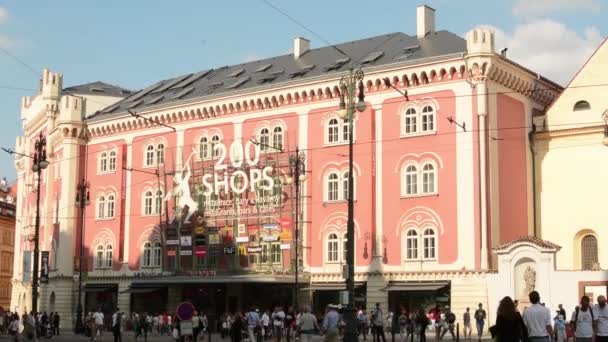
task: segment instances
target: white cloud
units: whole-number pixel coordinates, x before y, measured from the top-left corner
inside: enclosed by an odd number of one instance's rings
[[[517,16],[530,17],[542,15],[546,15],[550,13],[561,12],[584,11],[599,11],[600,7],[598,0],[517,0],[512,9],[513,14]]]
[[[5,8],[0,6],[0,24],[4,24],[8,19],[8,12]]]
[[[600,32],[596,27],[587,27],[582,35],[570,29],[563,24],[549,19],[541,19],[519,25],[510,33],[495,28],[496,49],[508,48],[508,58],[560,84],[566,84],[601,43],[602,39]]]

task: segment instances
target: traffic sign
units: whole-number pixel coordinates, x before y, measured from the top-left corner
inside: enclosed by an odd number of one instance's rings
[[[179,304],[176,311],[177,311],[177,315],[181,321],[186,321],[191,320],[194,314],[195,310],[194,306],[189,302],[186,302]]]

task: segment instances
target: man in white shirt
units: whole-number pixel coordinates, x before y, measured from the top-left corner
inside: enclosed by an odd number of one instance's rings
[[[608,305],[606,305],[606,296],[600,295],[597,299],[598,305],[597,303],[593,309],[596,331],[596,342],[608,342]]]
[[[98,336],[101,341],[102,333],[103,333],[104,315],[101,310],[101,307],[97,312],[93,314],[93,316],[95,323],[95,332],[92,332],[96,335],[95,340]]]
[[[532,291],[529,295],[529,299],[532,305],[524,311],[523,320],[528,330],[529,342],[549,342],[550,338],[553,334],[551,315],[549,309],[540,304],[540,294],[536,291]]]
[[[591,342],[594,334],[593,322],[594,320],[594,314],[590,305],[590,300],[588,296],[582,296],[580,303],[580,307],[577,307],[573,313],[571,319],[571,323],[575,330],[575,336],[577,342]]]
[[[285,313],[280,307],[276,306],[271,318],[273,327],[273,337],[275,338],[276,342],[280,342],[283,334],[283,324],[285,317]]]

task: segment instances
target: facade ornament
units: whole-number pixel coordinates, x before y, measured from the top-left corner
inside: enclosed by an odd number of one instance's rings
[[[197,153],[193,151],[188,158],[182,171],[175,174],[173,179],[174,185],[171,191],[166,194],[164,201],[167,202],[172,196],[176,197],[177,208],[176,215],[182,212],[186,205],[188,208],[188,212],[184,221],[185,224],[190,223],[190,218],[198,208],[198,203],[192,199],[190,190],[189,181],[191,174],[190,162],[192,157]]]
[[[531,266],[527,266],[527,267],[524,273],[525,288],[524,289],[524,295],[526,295],[535,290],[536,276],[536,271]]]

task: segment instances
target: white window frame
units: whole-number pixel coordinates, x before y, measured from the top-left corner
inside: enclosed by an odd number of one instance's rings
[[[108,171],[108,153],[105,151],[104,151],[100,153],[98,159],[99,159],[98,168],[98,173],[107,173]]]
[[[166,149],[165,148],[165,144],[162,142],[161,142],[156,145],[155,155],[156,159],[155,161],[155,165],[163,165],[165,161],[165,153]]]
[[[433,196],[438,194],[438,164],[433,160],[427,159],[420,163],[416,162],[408,162],[404,164],[400,174],[401,188],[401,198],[416,197]],[[413,178],[415,178],[416,184],[415,191],[411,190],[410,183]],[[424,169],[430,166],[433,170],[426,170]],[[429,184],[432,184],[432,189],[427,188]],[[409,169],[414,167],[414,170]]]
[[[104,245],[98,245],[96,249],[95,258],[95,269],[103,269],[105,265],[105,250],[103,246]]]
[[[153,213],[157,215],[163,212],[163,191],[159,189],[154,192],[153,211],[152,209]]]
[[[103,218],[107,219],[111,219],[115,217],[115,211],[116,205],[115,207],[116,201],[116,197],[113,193],[109,193],[107,197],[105,205],[105,213]]]
[[[154,145],[154,144],[149,143],[151,144],[146,145],[146,147],[144,150],[144,167],[151,167],[155,166],[156,155],[156,151]]]
[[[349,123],[349,119],[342,119],[337,116],[332,116],[327,118],[324,126],[324,143],[326,146],[330,146],[348,144],[349,137],[348,136],[348,130],[350,127]],[[357,140],[356,139],[356,115],[353,119],[353,141]]]
[[[272,134],[272,146],[275,150],[276,151],[282,151],[283,147],[283,142],[284,134],[283,129],[281,126],[277,125],[278,126],[273,127]]]
[[[421,237],[422,254],[420,257],[424,260],[437,260],[437,233],[435,228],[429,227],[423,227]],[[433,242],[428,247],[427,245],[427,240],[431,240]],[[429,250],[432,252],[432,256],[427,255],[427,250]],[[427,234],[428,230],[432,232],[432,234]]]
[[[282,251],[280,248],[280,242],[273,242],[269,244],[270,246],[270,262],[273,264],[281,264],[283,260]]]
[[[116,171],[117,161],[117,152],[114,150],[113,150],[108,153],[108,157],[107,168],[108,172],[114,172]]]
[[[113,248],[111,244],[108,244],[105,249],[104,254],[104,268],[111,269],[113,265]]]
[[[215,149],[215,146],[222,143],[222,137],[218,134],[213,134],[210,139],[211,145],[211,153],[212,159],[218,159],[220,156],[220,151],[219,149]]]
[[[340,263],[340,240],[337,234],[332,232],[327,235],[326,242],[326,250],[325,257],[327,263]]]
[[[333,117],[328,120],[326,129],[326,133],[325,137],[326,139],[325,143],[328,144],[338,144],[340,141],[340,128],[339,130],[340,125],[339,120],[338,118],[333,118]]]
[[[326,202],[336,202],[341,201],[340,187],[341,178],[338,172],[332,171],[327,174],[325,180],[325,192]]]
[[[96,206],[96,218],[99,219],[103,219],[105,218],[106,208],[106,201],[105,194],[101,194],[97,197]]]
[[[411,105],[405,108],[401,115],[400,124],[400,134],[402,138],[419,136],[424,135],[436,134],[437,130],[437,106],[434,104],[427,101],[419,106]]]
[[[211,160],[211,156],[212,154],[210,141],[208,136],[206,135],[205,135],[201,137],[200,138],[198,142],[199,146],[199,156],[198,156],[200,160]]]
[[[270,128],[266,127],[262,127],[259,131],[258,136],[258,140],[261,154],[262,153],[267,153],[271,151],[271,137]]]
[[[154,198],[154,193],[152,190],[146,189],[148,190],[144,190],[142,198],[142,216],[150,216],[154,215],[154,205],[155,207]]]
[[[149,242],[145,242],[143,247],[142,258],[142,268],[150,268],[152,264],[151,260],[152,256],[152,244]]]
[[[416,229],[411,228],[405,231],[405,260],[408,261],[415,260],[419,260],[420,254],[421,256],[420,249],[419,235]]]

